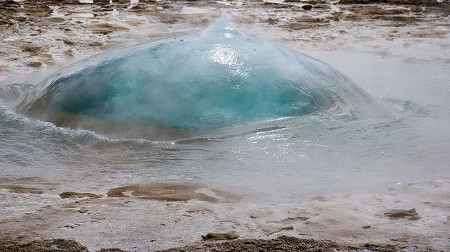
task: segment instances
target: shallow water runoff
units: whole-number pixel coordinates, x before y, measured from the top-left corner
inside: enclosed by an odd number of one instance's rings
[[[447,64],[410,62],[367,54],[333,52],[321,58],[326,64],[290,50],[247,36],[225,20],[220,21],[201,33],[136,46],[94,57],[68,67],[38,83],[0,86],[0,178],[38,177],[53,184],[57,191],[78,191],[104,194],[112,188],[126,185],[156,182],[199,182],[243,196],[242,201],[284,203],[300,202],[318,196],[361,192],[416,182],[423,182],[447,176],[450,162],[450,113],[450,72]]]

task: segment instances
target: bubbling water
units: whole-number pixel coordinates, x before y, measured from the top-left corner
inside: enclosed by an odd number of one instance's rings
[[[374,111],[374,100],[336,70],[321,62],[294,51],[265,42],[249,36],[238,30],[232,23],[229,15],[222,11],[221,18],[210,28],[195,34],[148,43],[93,57],[74,64],[49,77],[24,97],[18,109],[29,116],[54,123],[59,126],[78,127],[103,131],[111,129],[136,128],[147,133],[151,127],[154,135],[161,135],[162,131],[172,131],[171,135],[182,134],[187,130],[211,129],[263,121],[292,116],[300,116],[313,113],[326,113],[350,115],[364,115]]]

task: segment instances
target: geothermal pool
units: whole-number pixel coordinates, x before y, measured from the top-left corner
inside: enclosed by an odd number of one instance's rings
[[[142,137],[122,136],[118,133],[110,134],[81,128],[60,126],[17,112],[17,101],[38,83],[2,86],[0,92],[0,177],[6,179],[37,177],[36,185],[30,182],[29,186],[40,186],[41,181],[51,184],[52,192],[72,191],[104,194],[112,188],[133,184],[143,184],[153,182],[198,182],[242,196],[241,201],[258,204],[285,203],[299,203],[317,196],[327,196],[366,192],[413,183],[430,181],[448,176],[450,146],[449,115],[450,97],[448,64],[437,62],[410,62],[368,54],[337,51],[321,57],[322,60],[350,77],[358,90],[370,97],[371,108],[384,113],[370,113],[365,110],[363,114],[335,113],[328,108],[320,113],[259,117],[255,120],[185,131],[177,127],[174,131],[163,129],[165,135],[157,139]],[[340,97],[352,102],[353,97],[344,91]],[[363,99],[357,102],[355,109],[366,106]],[[121,130],[128,130],[125,124]]]
[[[133,131],[149,140],[167,140],[173,138],[168,134],[161,135],[164,129],[188,134],[195,130],[224,128],[228,126],[240,125],[289,117],[298,117],[311,114],[325,114],[330,117],[366,117],[387,114],[371,96],[365,93],[339,72],[323,63],[291,50],[248,36],[235,27],[227,13],[223,11],[222,15],[210,28],[198,33],[140,45],[92,57],[72,65],[52,75],[23,97],[18,106],[19,111],[34,118],[52,122],[59,126],[89,129],[102,133],[116,127],[119,136],[126,136]],[[155,128],[159,129],[155,137],[150,134]],[[135,124],[144,128],[134,130]]]

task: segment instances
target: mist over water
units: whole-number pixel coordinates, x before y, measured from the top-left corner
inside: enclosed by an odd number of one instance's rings
[[[355,116],[351,113],[334,113],[329,108],[323,113],[310,113],[294,116],[289,114],[218,127],[208,127],[189,132],[169,132],[170,137],[163,137],[158,140],[116,135],[112,136],[81,128],[59,127],[52,123],[30,118],[14,111],[14,101],[32,88],[28,85],[14,85],[3,87],[0,91],[0,156],[1,164],[0,177],[39,177],[54,183],[63,191],[86,191],[103,194],[109,189],[123,185],[156,181],[190,181],[201,182],[244,195],[244,201],[296,202],[316,196],[368,190],[433,179],[448,175],[448,168],[450,148],[450,135],[447,128],[450,118],[448,114],[450,74],[446,65],[432,62],[421,64],[389,59],[382,59],[372,55],[345,54],[337,53],[322,59],[350,76],[356,83],[370,94],[382,98],[383,108],[378,108],[378,102],[369,105],[384,111],[384,105],[390,108],[395,116]],[[350,94],[339,96],[354,101]],[[357,104],[367,105],[358,100]],[[356,60],[360,64],[352,65]]]

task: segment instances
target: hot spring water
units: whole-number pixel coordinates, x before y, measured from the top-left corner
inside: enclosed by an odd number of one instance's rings
[[[136,46],[86,59],[54,74],[35,86],[25,85],[3,86],[0,92],[1,103],[0,112],[0,178],[39,177],[53,183],[60,191],[85,191],[101,193],[118,186],[156,181],[197,181],[244,195],[247,200],[297,201],[319,195],[357,191],[437,178],[448,174],[450,135],[444,126],[448,121],[449,91],[450,75],[444,66],[437,64],[424,65],[393,60],[382,61],[373,56],[363,56],[377,70],[364,74],[363,66],[344,68],[353,59],[339,55],[328,59],[354,77],[374,94],[384,96],[383,102],[373,98],[332,67],[304,55],[248,36],[234,27],[225,14],[215,25],[199,33]],[[400,78],[397,69],[411,73]],[[377,86],[379,80],[385,85]]]
[[[247,36],[234,27],[229,16],[224,12],[221,17],[213,26],[199,33],[141,45],[87,59],[71,66],[51,76],[25,97],[19,107],[20,111],[35,118],[51,121],[57,125],[86,128],[90,126],[84,121],[90,119],[105,122],[96,131],[108,128],[107,123],[143,124],[183,130],[196,129],[211,129],[315,113],[340,114],[345,116],[364,115],[375,110],[372,99],[341,74],[327,65],[299,53]],[[124,130],[120,129],[122,135]]]

